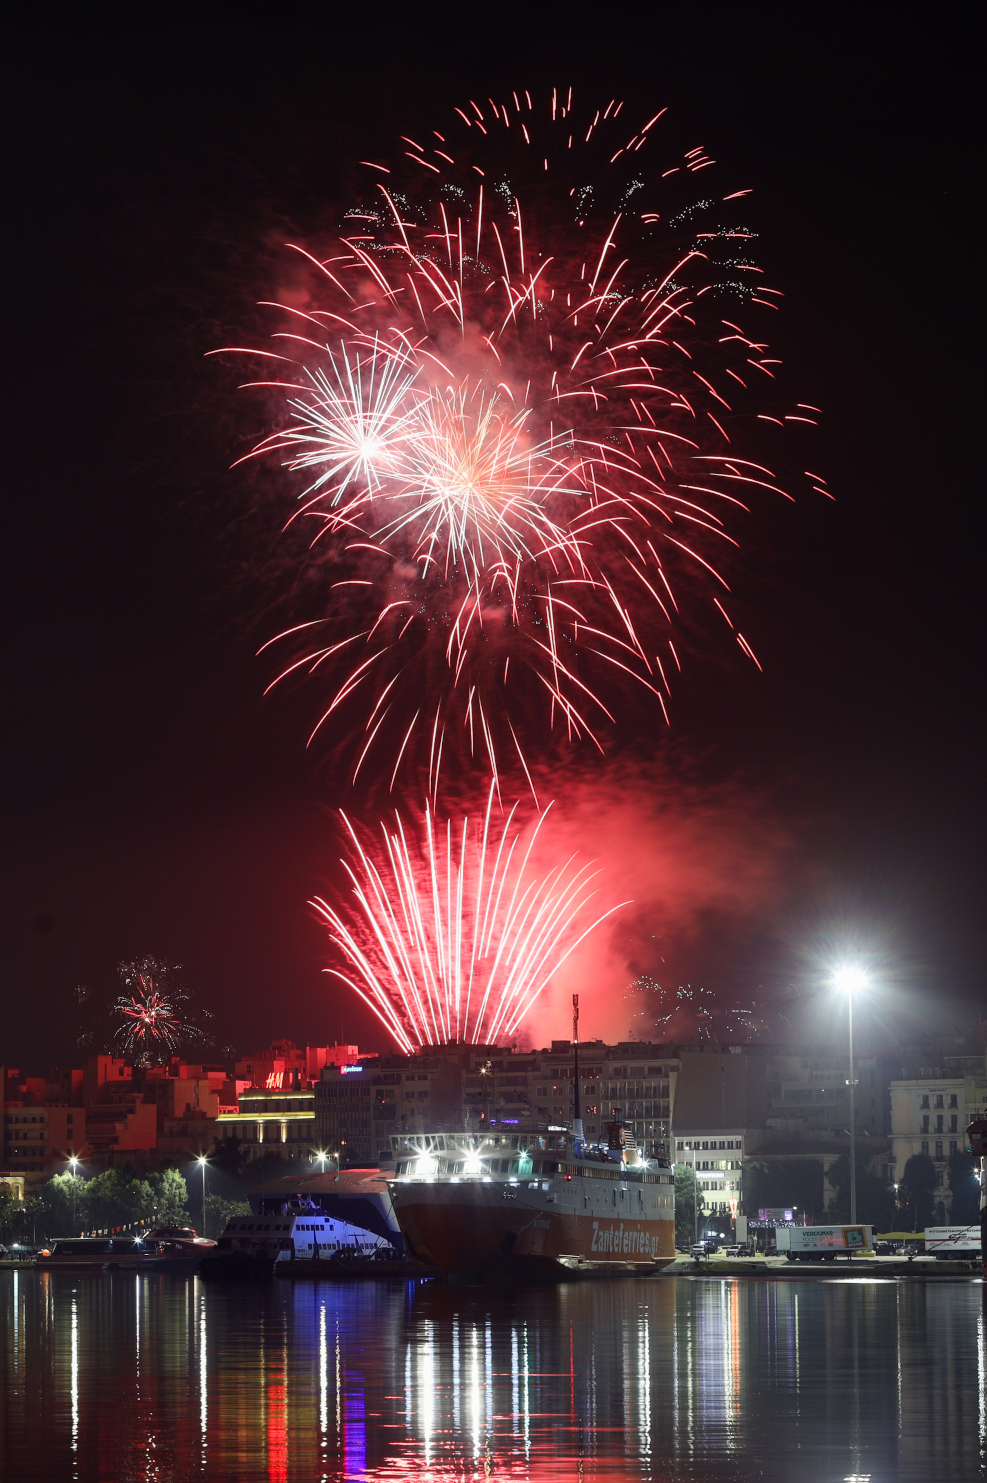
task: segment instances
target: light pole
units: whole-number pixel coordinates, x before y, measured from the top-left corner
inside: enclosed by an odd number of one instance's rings
[[[202,1182],[202,1233],[204,1237],[206,1233],[206,1211],[205,1207],[206,1193],[206,1169],[208,1161],[206,1155],[200,1155],[197,1160],[201,1170]]]
[[[857,967],[842,967],[834,974],[834,981],[838,989],[846,993],[848,1009],[849,1078],[847,1084],[850,1089],[849,1137],[850,1141],[850,1224],[855,1225],[857,1220],[856,1209],[855,1102],[855,1086],[853,1052],[853,992],[863,988],[867,982],[867,976]]]
[[[71,1155],[68,1161],[70,1168],[72,1180],[72,1231],[73,1237],[76,1233],[76,1189],[77,1169],[80,1161],[77,1156]]]

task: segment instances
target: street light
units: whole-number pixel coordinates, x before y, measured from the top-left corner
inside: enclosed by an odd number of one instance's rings
[[[71,1155],[68,1160],[72,1177],[72,1234],[76,1235],[76,1187],[77,1169],[80,1161],[77,1156]]]
[[[868,977],[860,968],[847,965],[836,970],[833,976],[833,982],[838,991],[847,995],[848,1012],[849,1078],[847,1084],[850,1089],[850,1115],[849,1119],[850,1157],[850,1224],[856,1224],[856,1168],[855,1145],[855,1101],[854,1092],[855,1084],[853,1058],[853,993],[867,987]]]
[[[206,1155],[200,1155],[197,1160],[198,1165],[200,1166],[202,1178],[202,1234],[205,1235],[206,1215],[205,1207],[206,1193],[206,1169],[208,1162]]]

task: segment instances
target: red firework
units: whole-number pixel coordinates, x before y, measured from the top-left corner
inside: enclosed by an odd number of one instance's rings
[[[167,1054],[177,1050],[187,1040],[204,1040],[205,1036],[184,1011],[189,996],[173,978],[177,970],[162,960],[147,956],[136,962],[118,964],[118,972],[125,992],[113,1004],[122,1021],[115,1034],[125,1051],[146,1063],[164,1059]]]
[[[489,1044],[510,1039],[553,974],[588,933],[619,908],[613,905],[586,924],[585,914],[596,893],[592,867],[569,858],[543,871],[533,855],[546,813],[524,828],[515,806],[499,824],[493,816],[494,787],[479,818],[439,823],[427,808],[419,829],[409,828],[397,814],[393,826],[381,825],[381,841],[363,840],[347,818],[342,816],[351,844],[350,858],[342,862],[352,885],[351,904],[339,911],[318,897],[312,904],[329,927],[331,940],[345,957],[348,971],[328,970],[365,1001],[402,1050],[454,1041]]]
[[[664,168],[645,168],[659,115],[632,130],[617,103],[580,117],[569,96],[554,95],[537,108],[527,93],[456,110],[455,124],[423,143],[408,139],[402,169],[376,164],[369,199],[346,215],[347,231],[325,255],[304,253],[316,284],[306,309],[291,308],[279,352],[261,352],[285,368],[273,386],[287,413],[254,453],[278,452],[305,480],[289,526],[306,528],[305,579],[317,572],[316,608],[269,641],[293,646],[273,684],[302,673],[326,680],[327,698],[313,731],[352,743],[352,776],[367,768],[394,783],[401,769],[426,767],[432,795],[449,752],[479,757],[495,779],[513,757],[526,769],[526,739],[556,729],[595,741],[626,712],[626,695],[637,689],[663,717],[682,649],[715,618],[752,660],[754,652],[729,615],[730,589],[721,559],[739,544],[732,532],[753,495],[790,498],[767,465],[739,455],[744,421],[790,431],[814,420],[812,407],[757,409],[777,366],[761,336],[735,322],[745,312],[778,307],[749,254],[751,233],[735,219],[737,191],[696,201],[691,179],[714,163],[700,148]]]

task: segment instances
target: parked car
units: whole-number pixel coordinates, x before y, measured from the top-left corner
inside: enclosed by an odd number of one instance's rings
[[[738,1257],[748,1255],[748,1248],[746,1243],[737,1243],[726,1246],[725,1250],[725,1254],[730,1257]]]

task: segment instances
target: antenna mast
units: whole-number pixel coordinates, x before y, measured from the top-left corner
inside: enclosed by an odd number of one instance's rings
[[[579,1001],[578,994],[573,994],[572,998],[573,1006],[573,1037],[574,1059],[574,1107],[573,1130],[577,1146],[584,1141],[581,1111],[579,1068],[579,1045],[578,1034],[579,1012]]]

